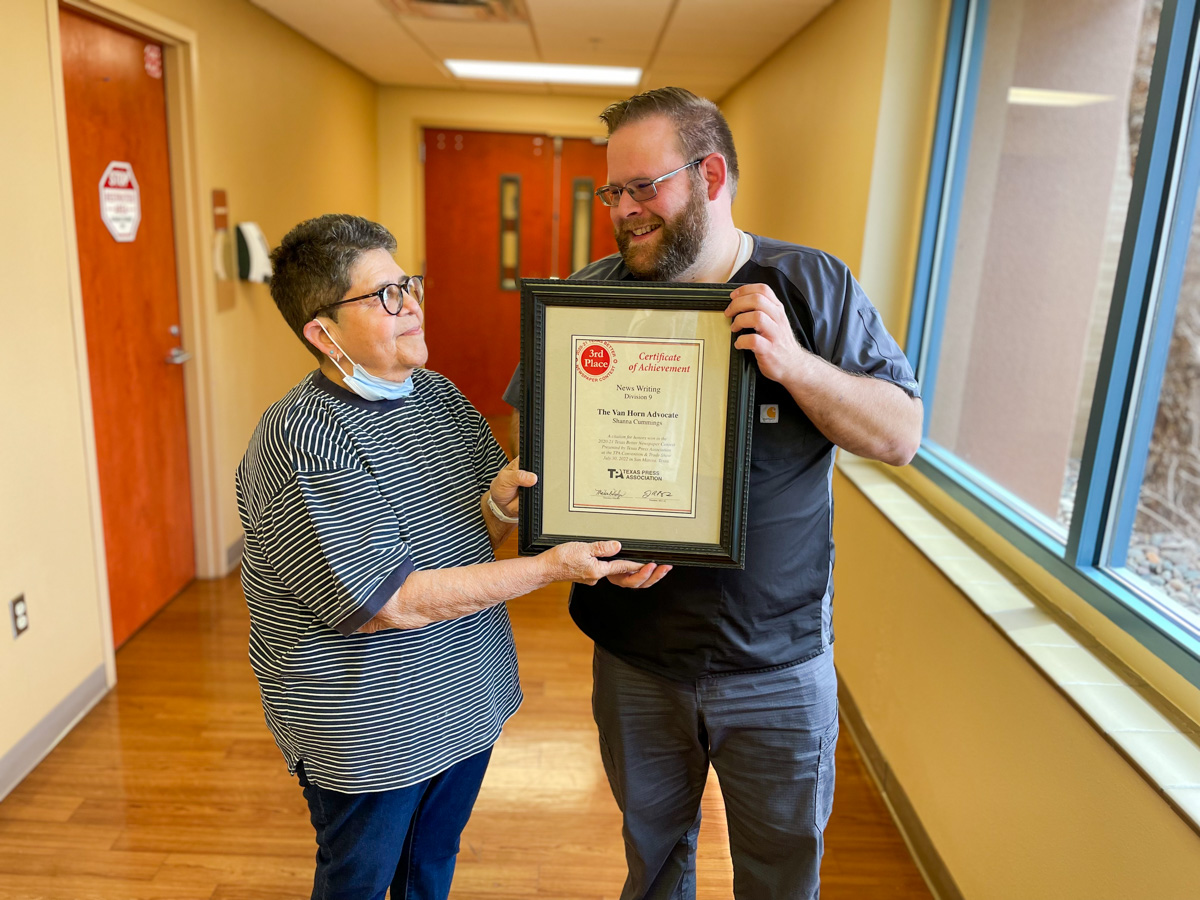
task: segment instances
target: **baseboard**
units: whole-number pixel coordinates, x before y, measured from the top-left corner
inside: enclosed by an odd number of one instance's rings
[[[895,777],[844,681],[839,678],[838,694],[841,719],[859,750],[865,765],[881,793],[898,828],[927,884],[937,900],[963,900],[962,894],[920,820],[903,787]]]
[[[109,690],[105,668],[102,663],[0,759],[0,802],[6,797],[49,753]]]

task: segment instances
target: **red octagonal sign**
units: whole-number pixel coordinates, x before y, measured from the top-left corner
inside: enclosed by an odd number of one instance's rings
[[[101,219],[116,242],[131,242],[135,240],[141,216],[140,190],[131,166],[128,162],[114,161],[108,164],[100,180],[99,191]]]

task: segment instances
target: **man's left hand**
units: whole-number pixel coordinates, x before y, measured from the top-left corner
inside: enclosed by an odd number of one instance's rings
[[[656,584],[671,571],[672,566],[668,564],[657,564],[653,562],[649,562],[633,573],[621,574],[611,574],[607,576],[608,580],[615,585],[632,589],[642,589],[651,587]]]
[[[724,312],[732,321],[731,330],[735,332],[753,328],[754,332],[739,336],[733,345],[739,349],[750,350],[755,354],[759,369],[765,377],[777,382],[782,382],[803,363],[806,352],[797,342],[783,306],[767,284],[742,285],[731,293],[731,302]]]
[[[512,461],[498,473],[492,482],[489,489],[493,501],[508,515],[515,515],[518,487],[531,487],[537,483],[537,477],[534,473],[519,469],[519,457],[515,457]]]

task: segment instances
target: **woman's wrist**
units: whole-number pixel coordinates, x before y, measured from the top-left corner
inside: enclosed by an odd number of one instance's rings
[[[496,503],[490,491],[486,494],[486,503],[493,516],[500,522],[509,525],[516,524],[519,518],[510,515]]]

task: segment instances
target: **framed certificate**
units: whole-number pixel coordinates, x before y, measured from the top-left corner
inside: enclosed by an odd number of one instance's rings
[[[537,486],[523,491],[519,516],[519,552],[531,555],[566,541],[621,540],[621,558],[693,565],[743,568],[754,383],[751,354],[737,350],[724,313],[732,286],[641,282],[594,282],[526,279],[522,283],[522,467],[539,475]]]

